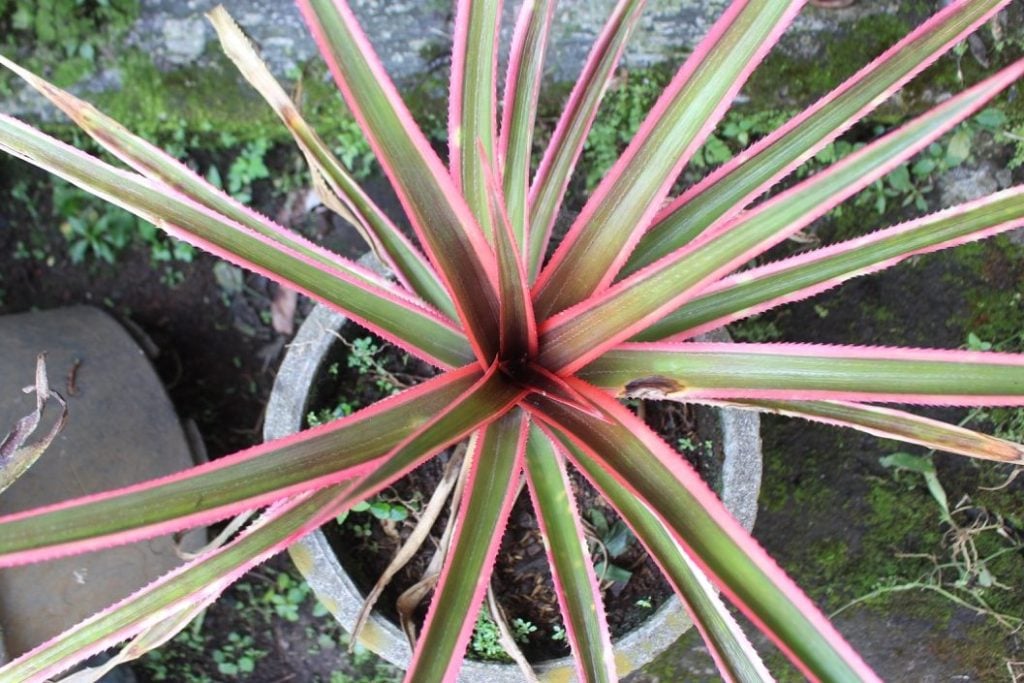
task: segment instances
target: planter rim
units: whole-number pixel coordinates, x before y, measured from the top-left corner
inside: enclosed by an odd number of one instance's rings
[[[323,359],[337,339],[336,334],[348,320],[343,314],[318,304],[300,327],[280,367],[268,402],[263,431],[264,441],[283,437],[301,430],[306,408],[306,397]],[[745,528],[751,530],[755,521],[762,466],[759,416],[756,412],[725,408],[717,410],[724,454],[721,477],[723,501]],[[289,552],[295,564],[323,603],[350,634],[363,601],[362,594],[340,563],[322,531],[317,530],[291,546]],[[616,664],[621,677],[653,660],[693,624],[674,593],[666,602],[638,627],[614,642]],[[411,650],[405,636],[395,624],[374,612],[360,633],[359,643],[404,670],[411,659]],[[523,679],[517,665],[475,661],[466,658],[459,674],[459,682],[519,683]],[[542,680],[575,680],[575,668],[571,656],[532,664]],[[711,333],[710,338],[729,339],[724,330]]]

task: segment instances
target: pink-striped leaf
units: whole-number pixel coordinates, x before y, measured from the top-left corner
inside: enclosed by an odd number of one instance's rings
[[[726,277],[703,291],[701,295],[652,325],[635,337],[635,341],[683,340],[734,321],[821,293],[850,279],[881,271],[914,256],[960,245],[1024,226],[1024,186],[1018,186],[992,195],[887,229]]]
[[[499,168],[503,169],[504,191],[509,217],[520,253],[526,254],[528,249],[528,200],[535,120],[544,64],[544,57],[548,41],[556,0],[538,0],[534,2],[524,2],[521,7],[514,32],[503,94],[502,119],[498,148]]]
[[[545,322],[541,328],[542,362],[549,367],[571,372],[617,343],[630,338],[671,311],[695,297],[699,290],[807,225],[897,166],[967,117],[1024,74],[1024,60],[1020,61],[844,159],[840,162],[757,206],[724,226],[716,235],[694,241],[671,255],[620,282],[602,294]]]
[[[521,474],[527,434],[527,417],[517,408],[490,424],[476,436],[467,456],[470,460],[470,470],[452,541],[427,616],[423,631],[418,638],[410,667],[405,678],[406,682],[451,681],[455,680],[489,581],[502,536],[518,487],[511,485]]]
[[[805,675],[812,679],[834,681],[874,681],[879,680],[815,606],[739,524],[689,464],[615,399],[577,379],[570,380],[578,390],[602,408],[606,419],[602,421],[537,397],[528,398],[533,414],[556,429],[565,444],[577,446],[650,509],[698,566],[763,632],[771,638]]]
[[[531,426],[526,454],[526,469],[531,497],[543,537],[567,634],[581,679],[589,683],[617,680],[613,651],[600,591],[569,480],[564,459],[539,427]]]
[[[271,278],[342,311],[395,344],[428,361],[443,367],[459,367],[473,358],[472,353],[462,333],[437,312],[418,305],[392,284],[353,264],[331,267],[273,239],[234,222],[189,198],[166,184],[118,169],[39,132],[11,117],[0,115],[0,149],[45,169],[88,191],[153,223],[170,234],[243,267]]]
[[[729,402],[731,406],[796,417],[841,427],[856,429],[882,438],[893,439],[937,450],[983,459],[1016,464],[1024,464],[1024,446],[1016,443],[960,427],[892,408],[837,401],[786,401],[752,400]]]
[[[478,361],[486,368],[498,352],[499,309],[493,252],[462,195],[404,104],[351,11],[344,0],[299,0],[299,7],[351,110],[354,114],[390,180],[431,262],[451,294]]]
[[[779,180],[816,154],[855,122],[861,119],[947,51],[1008,4],[1008,0],[955,0],[830,93],[695,185],[659,213],[652,227],[640,241],[623,269],[623,275],[630,274],[683,246],[703,231],[712,232]]]
[[[579,377],[621,395],[655,398],[690,399],[839,400],[938,405],[1024,405],[1024,355],[988,352],[799,344],[681,343],[622,344],[581,370]]]
[[[389,266],[404,285],[454,320],[457,314],[449,296],[422,255],[394,225],[388,217],[359,186],[342,163],[305,120],[282,86],[276,80],[249,41],[222,6],[218,6],[207,15],[216,30],[223,49],[249,83],[258,91],[286,125],[308,162],[313,180],[324,203],[352,224],[381,261]]]
[[[502,0],[457,0],[455,12],[455,26],[449,94],[449,161],[452,177],[486,235],[492,240],[494,228],[491,217],[490,194],[487,188],[486,170],[495,167],[497,69],[498,32]],[[483,147],[485,157],[481,159],[477,150],[478,145]]]
[[[0,566],[10,566],[146,538],[212,522],[302,491],[350,479],[371,470],[373,463],[437,416],[439,407],[453,404],[479,381],[484,373],[472,365],[427,381],[346,418],[278,440],[265,443],[178,474],[29,511],[0,517]]]
[[[534,290],[536,313],[539,321],[581,301],[608,286],[660,206],[682,168],[717,123],[751,72],[777,41],[805,0],[743,0],[732,3],[666,88],[622,156],[602,180],[536,282]]]
[[[726,680],[754,683],[773,680],[751,644],[704,575],[679,546],[656,516],[611,474],[570,441],[558,441],[572,452],[574,461],[588,478],[622,516],[672,585],[702,636],[720,672]]]
[[[43,681],[55,676],[88,657],[144,632],[180,614],[188,615],[216,599],[225,589],[251,568],[258,565],[331,518],[341,488],[330,487],[309,495],[303,495],[271,508],[229,543],[179,567],[126,598],[19,657],[0,669],[0,681]],[[184,618],[177,625],[182,629],[188,622]]]
[[[521,362],[536,355],[538,349],[537,330],[524,264],[521,258],[514,229],[508,216],[502,190],[495,172],[491,167],[482,166],[488,195],[490,223],[493,227],[493,239],[497,262],[500,303],[500,356],[507,361],[517,359]],[[485,153],[481,146],[480,155],[483,161]]]
[[[588,58],[563,110],[530,188],[528,200],[529,212],[529,226],[528,271],[531,282],[537,277],[574,167],[582,151],[584,143],[626,44],[646,4],[646,0],[618,0],[600,35],[592,47]]]
[[[381,280],[363,269],[351,265],[337,255],[258,214],[215,187],[169,154],[129,131],[91,105],[60,89],[0,55],[0,64],[8,68],[60,109],[105,149],[139,173],[174,188],[189,198],[234,222],[250,229],[294,250],[324,266],[344,270],[357,279],[363,280],[372,286],[381,286]]]

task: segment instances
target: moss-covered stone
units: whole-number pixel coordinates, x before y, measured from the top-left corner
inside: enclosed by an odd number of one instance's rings
[[[241,77],[226,57],[212,55],[213,65],[204,68],[188,67],[165,72],[156,68],[145,55],[135,52],[125,56],[122,61],[123,89],[104,93],[95,98],[98,107],[143,137],[171,147],[204,150],[231,147],[243,141],[261,140],[270,143],[290,143],[291,135],[269,106]],[[311,65],[308,75],[302,79],[300,103],[304,113],[325,140],[361,175],[368,170],[368,160],[373,155],[334,85],[324,79],[324,68]]]

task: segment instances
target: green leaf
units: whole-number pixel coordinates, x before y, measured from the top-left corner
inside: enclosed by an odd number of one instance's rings
[[[462,0],[456,3],[456,41],[453,47],[451,78],[449,93],[449,129],[450,163],[453,177],[485,234],[493,241],[494,226],[491,215],[490,198],[485,171],[495,165],[496,119],[495,103],[498,24],[502,2],[498,0]],[[478,144],[484,151],[483,159],[477,152]]]
[[[915,455],[904,452],[898,452],[883,457],[878,460],[883,467],[906,469],[922,474],[935,474],[936,471],[931,457]]]
[[[410,682],[453,680],[458,671],[461,655],[469,641],[476,615],[485,593],[503,532],[518,488],[508,484],[520,476],[526,432],[524,415],[518,410],[513,410],[484,429],[477,439],[474,450],[467,455],[472,463],[455,533],[421,634],[418,639],[406,679]]]
[[[525,255],[528,250],[528,199],[535,119],[537,114],[537,105],[543,73],[544,56],[552,23],[555,0],[539,0],[522,4],[509,60],[508,74],[505,84],[499,145],[499,159],[504,160],[503,187],[509,219],[515,235],[518,251]]]
[[[577,303],[609,284],[667,195],[678,174],[723,113],[756,64],[764,57],[799,8],[799,2],[787,0],[751,0],[730,6],[673,79],[618,162],[603,179],[537,281],[534,294],[537,320],[542,320]]]
[[[642,238],[623,269],[623,276],[631,274],[676,250],[710,227],[730,218],[776,182],[799,166],[807,157],[820,151],[853,123],[886,100],[888,96],[929,65],[957,41],[963,39],[984,19],[1005,4],[1005,0],[973,0],[948,6],[841,85],[774,133],[744,152],[743,160],[710,176],[682,196]]]
[[[623,344],[581,370],[579,377],[625,395],[696,399],[747,399],[884,401],[952,405],[1024,404],[1024,366],[1017,355],[975,352],[802,344],[679,343],[675,344]]]
[[[1008,120],[1006,115],[1001,109],[995,108],[987,108],[974,117],[974,122],[983,127],[994,129],[1002,129],[1008,125]]]
[[[352,277],[343,269],[312,260],[302,253],[265,236],[261,236],[195,202],[166,185],[115,168],[43,134],[8,116],[0,115],[0,148],[51,172],[185,240],[252,270],[274,273],[277,281],[311,294],[351,315],[398,345],[444,366],[462,366],[471,358],[462,334],[431,312],[409,302],[403,295],[390,291],[391,286],[380,278]]]
[[[753,616],[762,628],[808,676],[830,681],[850,681],[875,680],[872,673],[815,607],[738,523],[694,470],[629,411],[609,397],[577,380],[576,388],[603,409],[602,420],[539,397],[529,398],[537,416],[558,430],[558,438],[567,448],[581,450],[625,487],[663,523],[667,531],[748,616]],[[578,462],[581,468],[589,469],[583,457]]]
[[[587,515],[594,527],[595,531],[599,537],[603,537],[607,535],[609,530],[609,525],[605,516],[598,508],[593,508],[588,511]]]
[[[962,127],[954,133],[947,146],[945,158],[945,162],[948,167],[955,167],[961,164],[970,157],[973,137],[970,131]]]
[[[616,521],[606,536],[602,537],[602,540],[608,553],[612,558],[616,558],[623,554],[628,548],[633,538],[632,534],[629,530],[627,526],[620,521]]]
[[[538,516],[551,566],[557,594],[570,637],[574,657],[585,681],[613,681],[617,679],[611,642],[599,587],[597,581],[603,571],[593,568],[569,480],[563,456],[556,451],[547,435],[536,426],[532,426],[527,450],[526,463],[531,496]],[[591,510],[591,518],[606,521],[598,510]]]
[[[595,572],[600,580],[612,582],[620,582],[624,583],[629,581],[632,576],[632,572],[616,565],[608,563],[601,559],[595,567]]]
[[[390,518],[392,506],[388,503],[383,501],[373,501],[369,507],[369,512],[378,519],[382,520],[386,520]]]
[[[931,456],[918,456],[903,452],[899,452],[880,458],[880,463],[886,467],[905,469],[921,474],[924,478],[929,492],[939,505],[944,520],[955,528],[950,512],[947,495],[939,480]]]

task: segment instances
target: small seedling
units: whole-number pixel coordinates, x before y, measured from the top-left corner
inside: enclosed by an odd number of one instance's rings
[[[505,662],[511,661],[500,644],[500,632],[496,623],[484,614],[480,613],[473,631],[471,643],[471,652],[481,660]]]

